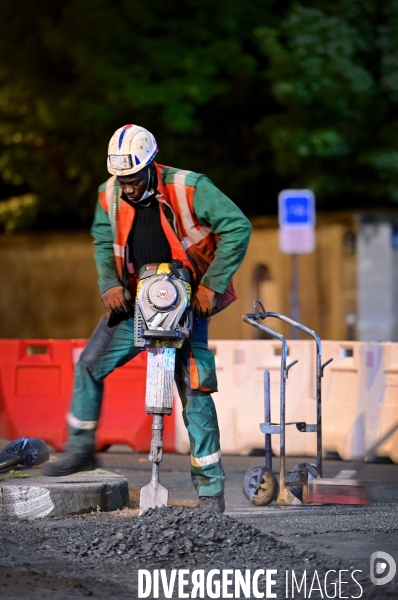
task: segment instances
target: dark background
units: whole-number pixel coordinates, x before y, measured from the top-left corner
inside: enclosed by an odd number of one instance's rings
[[[107,178],[106,161],[107,144],[115,129],[127,123],[138,123],[153,132],[159,144],[158,162],[205,173],[250,216],[276,213],[278,191],[283,188],[306,187],[314,189],[319,210],[398,208],[398,0],[349,0],[297,2],[286,0],[123,0],[9,0],[0,4],[0,231],[88,228],[91,222],[98,185]]]

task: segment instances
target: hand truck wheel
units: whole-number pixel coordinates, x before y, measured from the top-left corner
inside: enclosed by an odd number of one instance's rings
[[[247,500],[249,500],[254,506],[264,506],[270,503],[277,498],[278,492],[278,482],[272,470],[264,466],[257,466],[248,470],[245,475],[243,483],[243,492]]]
[[[316,465],[309,463],[302,463],[295,466],[293,470],[290,474],[290,482],[303,481],[303,471],[306,467],[308,473],[311,477],[316,478],[318,473]],[[303,490],[302,486],[293,486],[289,488],[293,495],[297,497],[300,501],[302,500]]]

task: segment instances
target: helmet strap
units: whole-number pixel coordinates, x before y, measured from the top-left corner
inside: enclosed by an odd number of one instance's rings
[[[140,199],[134,202],[136,204],[140,204],[146,200],[155,193],[154,192],[153,186],[154,180],[152,172],[150,165],[146,165],[148,166],[146,167],[149,171],[148,175],[148,179],[146,189]]]

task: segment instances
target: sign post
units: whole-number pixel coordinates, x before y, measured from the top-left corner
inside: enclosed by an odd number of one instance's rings
[[[279,193],[278,199],[279,219],[279,244],[280,250],[284,253],[291,254],[291,288],[289,297],[291,318],[296,321],[299,321],[299,286],[298,255],[302,253],[310,253],[314,251],[315,247],[315,198],[312,190],[284,190]],[[298,339],[298,330],[292,326],[291,331],[291,339]]]

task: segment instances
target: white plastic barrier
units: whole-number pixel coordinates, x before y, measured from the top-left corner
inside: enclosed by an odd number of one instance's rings
[[[213,395],[216,406],[220,429],[221,447],[223,453],[248,455],[253,448],[261,448],[264,444],[264,436],[259,429],[259,423],[264,421],[263,395],[261,375],[265,367],[274,357],[274,349],[270,342],[258,340],[248,341],[243,340],[235,341],[224,340],[220,341],[211,341],[210,346],[215,354],[219,393]]]
[[[190,452],[190,447],[188,435],[185,425],[183,421],[182,412],[182,407],[178,392],[175,384],[174,383],[173,406],[173,414],[175,421],[175,448],[177,453],[186,454]]]
[[[323,381],[323,401],[322,405],[323,435],[323,452],[337,452],[343,460],[351,460],[363,457],[374,442],[381,417],[379,400],[382,396],[384,387],[383,364],[383,345],[375,342],[342,342],[324,341],[323,346],[323,357],[333,357],[333,361],[325,370]]]
[[[382,370],[383,382],[383,390],[376,400],[379,417],[377,421],[377,427],[371,423],[368,447],[369,448],[388,433],[398,421],[398,343],[384,343],[379,345],[383,347],[383,366]],[[398,431],[395,431],[385,442],[377,448],[375,452],[376,456],[389,457],[393,462],[398,463]]]

